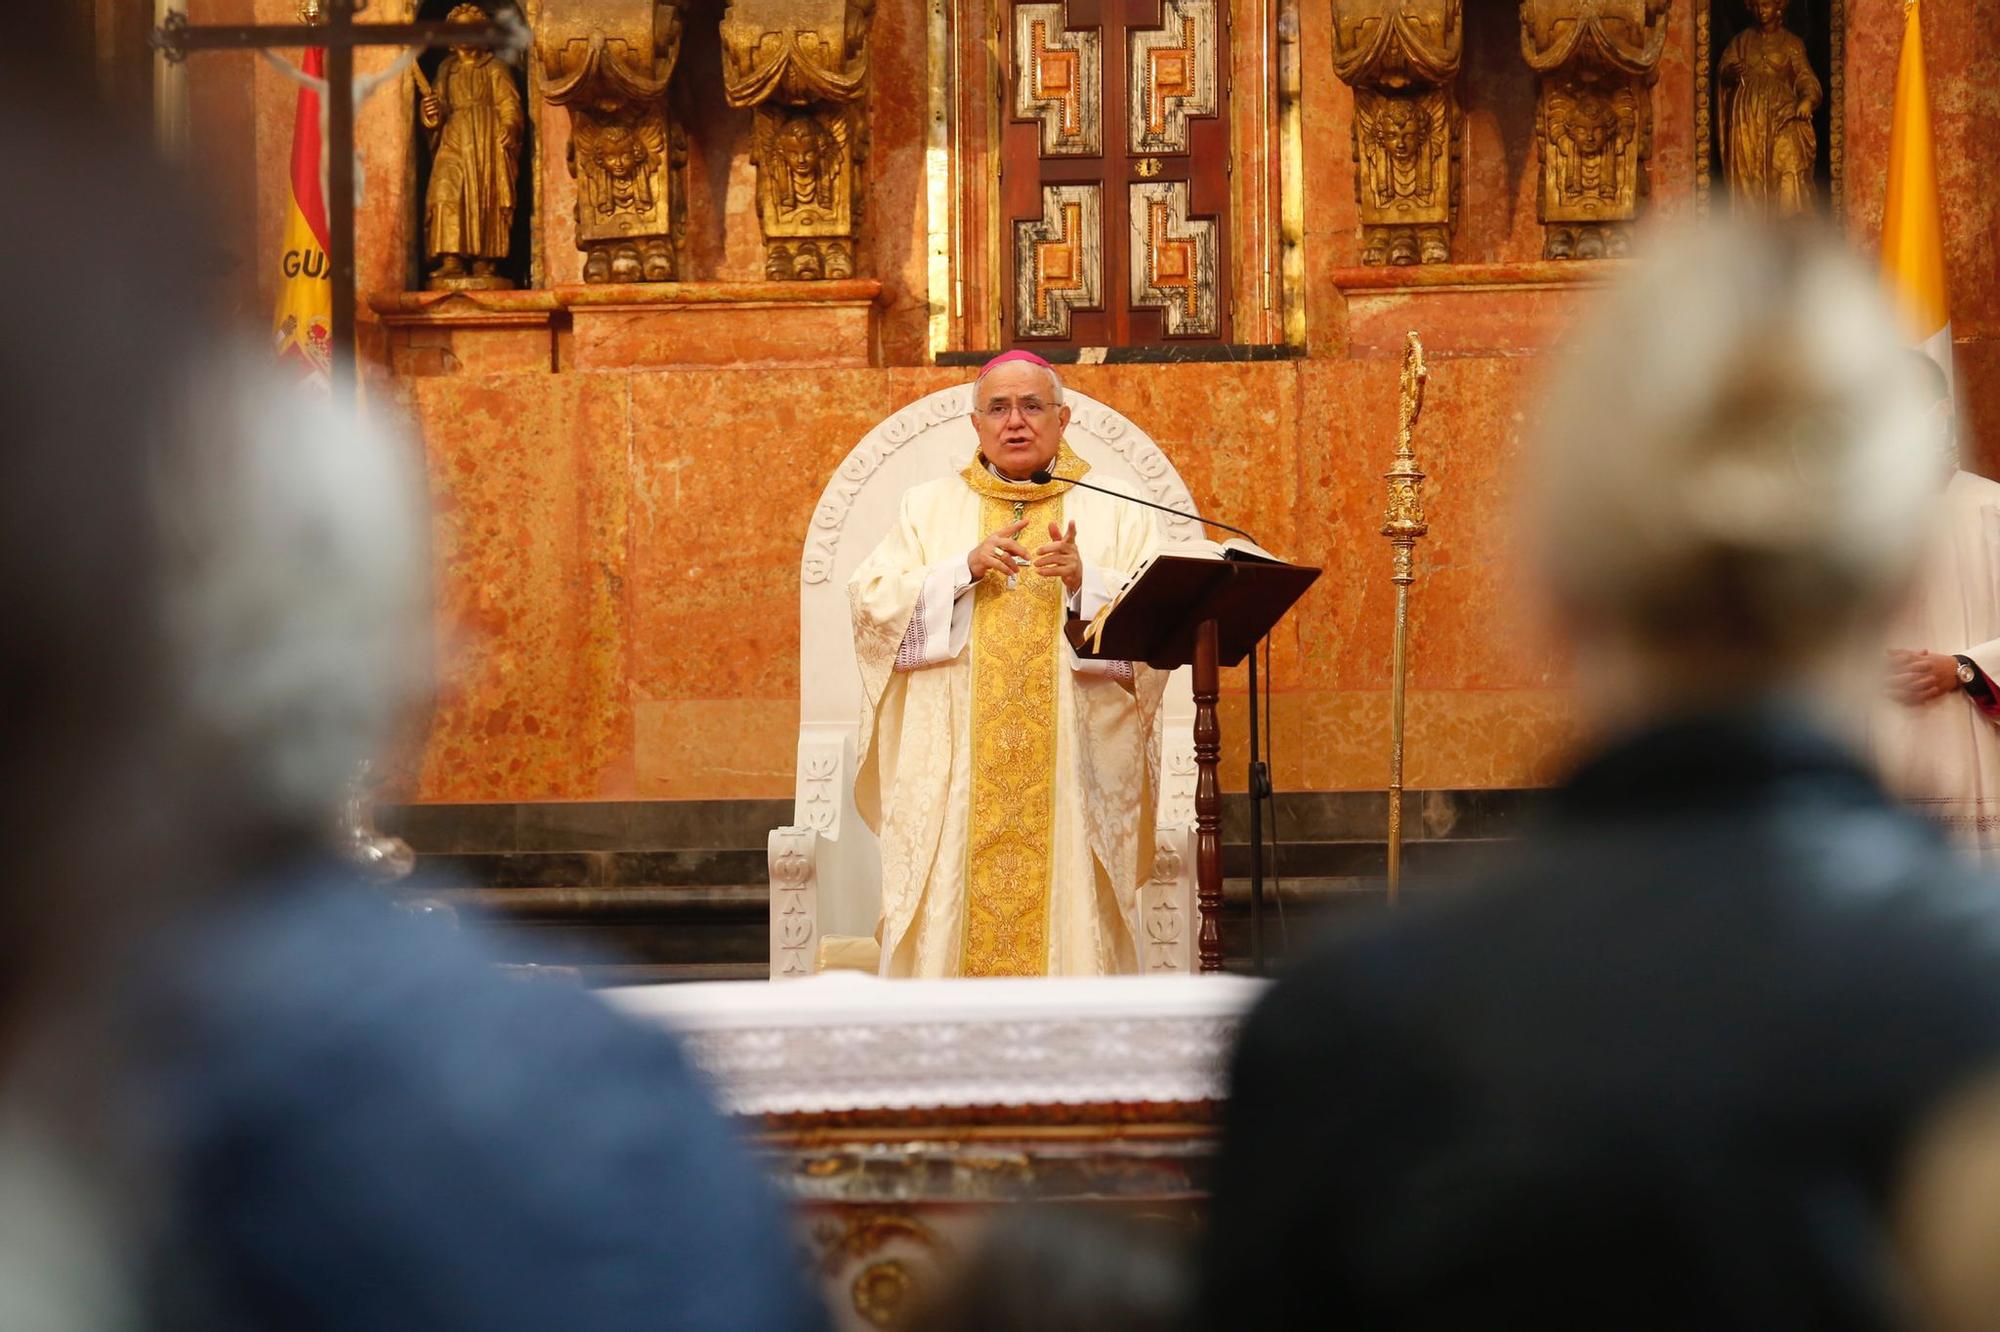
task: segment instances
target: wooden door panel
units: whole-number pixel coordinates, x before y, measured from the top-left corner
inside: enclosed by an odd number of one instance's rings
[[[1228,340],[1229,172],[1227,0],[1017,0],[1010,9],[1009,111],[1002,132],[1003,261],[1007,270],[1002,326],[1009,346],[1126,346],[1181,341]]]

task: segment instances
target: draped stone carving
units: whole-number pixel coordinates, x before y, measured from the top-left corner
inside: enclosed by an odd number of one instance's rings
[[[685,137],[668,115],[664,97],[679,54],[684,19],[678,6],[661,0],[544,0],[537,37],[547,103],[570,111],[572,131],[566,162],[577,183],[576,244],[585,254],[585,282],[669,281],[678,276],[678,242],[685,227],[685,202],[678,184],[678,169],[686,160]]]
[[[1448,263],[1459,188],[1458,145],[1460,117],[1456,88],[1463,52],[1462,0],[1334,0],[1333,64],[1337,76],[1354,88],[1355,112],[1351,125],[1364,264]]]
[[[725,97],[731,106],[755,108],[752,153],[758,180],[758,213],[766,250],[766,276],[777,281],[852,277],[855,272],[855,239],[862,210],[857,171],[864,156],[859,108],[867,83],[866,41],[873,0],[732,0],[720,25]]]
[[[1540,169],[1538,213],[1545,227],[1545,258],[1592,258],[1627,253],[1630,227],[1650,186],[1646,174],[1652,146],[1651,90],[1666,37],[1669,0],[1522,0],[1520,12],[1523,57],[1538,76],[1536,135]]]

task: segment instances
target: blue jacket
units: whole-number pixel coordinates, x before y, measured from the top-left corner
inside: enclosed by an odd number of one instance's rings
[[[140,989],[140,1048],[130,1106],[165,1173],[166,1239],[148,1281],[165,1325],[353,1330],[655,1329],[811,1332],[824,1324],[780,1205],[671,1038],[616,1015],[584,989],[511,980],[491,966],[476,929],[458,935],[392,909],[379,892],[321,866],[171,940],[157,951],[168,964]]]

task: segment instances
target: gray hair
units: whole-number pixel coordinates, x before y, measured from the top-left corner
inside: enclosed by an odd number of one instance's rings
[[[396,720],[427,679],[427,520],[415,449],[376,414],[364,415],[283,381],[264,358],[248,354],[220,365],[190,408],[176,454],[162,459],[155,481],[165,543],[165,621],[178,698],[196,752],[207,755],[251,821],[300,828],[329,828],[344,785],[364,759],[376,757]]]
[[[1923,399],[1878,283],[1833,238],[1801,230],[1715,225],[1654,238],[1646,264],[1621,283],[1569,341],[1541,421],[1533,465],[1531,529],[1545,578],[1566,608],[1660,656],[1723,656],[1772,673],[1827,648],[1899,594],[1915,559],[1922,515],[1935,489]]]
[[[1057,406],[1064,405],[1064,384],[1053,365],[1034,365],[1034,368],[1043,371],[1048,377],[1051,387],[1051,404]],[[990,370],[983,370],[974,380],[974,404],[976,409],[978,403],[979,385],[983,383]],[[1008,362],[1012,364],[1025,362]]]

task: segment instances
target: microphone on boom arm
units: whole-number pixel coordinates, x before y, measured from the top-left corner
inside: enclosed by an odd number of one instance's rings
[[[1264,866],[1264,844],[1261,813],[1267,803],[1271,815],[1273,848],[1278,840],[1275,791],[1270,774],[1268,742],[1260,754],[1257,646],[1253,644],[1249,656],[1249,764],[1246,784],[1249,797],[1252,945],[1254,968],[1259,975],[1265,971],[1262,921]],[[1058,478],[1046,467],[1031,474],[1030,481],[1038,486],[1060,479],[1067,484],[1123,499],[1233,533],[1256,545],[1255,538],[1243,529],[1136,496],[1071,478]],[[1282,897],[1278,898],[1281,929],[1283,922]],[[1262,710],[1267,718],[1270,710],[1267,699]],[[1269,694],[1268,671],[1263,685]]]
[[[1176,516],[1228,531],[1256,544],[1255,538],[1243,529],[1140,497],[1067,477],[1057,477],[1052,470],[1040,469],[1031,474],[1030,481],[1037,485],[1045,485],[1054,480],[1060,480],[1068,485],[1086,489],[1153,508]]]

